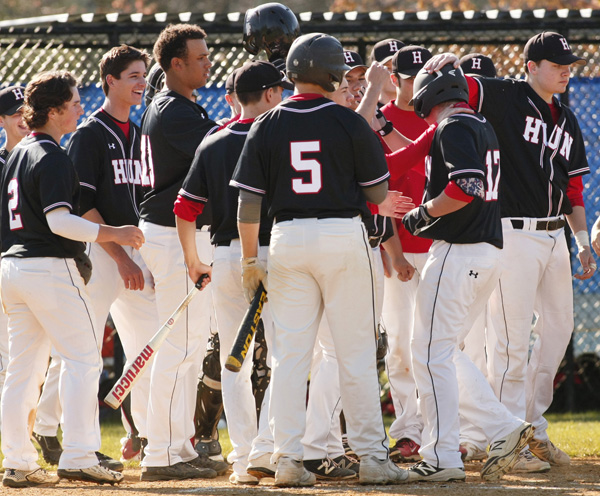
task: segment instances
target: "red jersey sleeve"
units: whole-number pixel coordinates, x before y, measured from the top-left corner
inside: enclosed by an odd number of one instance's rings
[[[203,203],[194,202],[180,195],[178,195],[174,205],[173,213],[178,217],[189,222],[195,222],[198,215],[202,213],[205,204]]]
[[[390,173],[390,180],[396,180],[400,178],[407,172],[414,167],[419,165],[427,155],[431,147],[433,136],[438,124],[432,124],[425,132],[409,145],[386,155],[388,166]]]
[[[583,187],[582,176],[578,176],[572,177],[569,180],[566,193],[569,199],[572,206],[584,206],[583,193]]]
[[[479,105],[480,89],[479,84],[476,79],[470,76],[465,76],[468,84],[469,94],[469,106],[475,110],[479,112]]]

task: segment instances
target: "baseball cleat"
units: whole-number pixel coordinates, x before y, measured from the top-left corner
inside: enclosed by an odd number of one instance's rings
[[[316,476],[305,468],[302,461],[292,459],[291,457],[284,456],[279,458],[275,475],[275,485],[279,487],[288,487],[313,486],[316,482]]]
[[[191,460],[186,462],[194,467],[202,469],[208,468],[214,470],[219,476],[223,475],[231,469],[229,464],[223,461],[218,461],[210,459],[207,455],[201,455]]]
[[[61,444],[56,436],[44,436],[33,432],[32,435],[33,438],[37,443],[40,447],[42,452],[42,456],[45,462],[51,465],[57,465],[63,450]]]
[[[506,436],[494,441],[490,445],[490,449],[488,454],[488,458],[480,472],[482,479],[487,480],[496,480],[501,478],[505,473],[509,472],[512,467],[517,461],[521,450],[526,446],[533,435],[535,428],[527,422],[523,422],[519,427]]]
[[[99,464],[88,468],[82,469],[58,469],[57,474],[61,479],[66,479],[76,481],[80,481],[91,482],[99,484],[107,483],[113,485],[122,482],[124,478],[123,474],[106,468]]]
[[[173,465],[169,466],[142,467],[142,471],[140,477],[140,481],[159,481],[174,480],[197,479],[204,478],[211,479],[217,477],[216,471],[208,468],[197,468],[185,462],[180,462]]]
[[[121,454],[120,459],[121,462],[134,461],[141,461],[141,438],[130,433],[127,436],[120,439],[121,448],[120,449]]]
[[[360,462],[356,459],[345,454],[333,459],[333,462],[340,467],[347,469],[352,470],[358,474],[360,467]]]
[[[481,461],[486,459],[488,455],[486,451],[469,442],[465,442],[460,444],[459,450],[461,454],[461,458],[464,462],[475,461]]]
[[[233,472],[229,477],[230,483],[238,485],[259,485],[259,479],[249,474],[240,474]]]
[[[389,448],[389,455],[391,460],[396,463],[419,461],[421,458],[418,452],[421,446],[408,438],[402,438],[395,443],[395,445]]]
[[[194,448],[196,452],[200,455],[204,454],[210,458],[217,461],[224,461],[224,458],[222,454],[222,448],[218,440],[213,440],[205,441],[201,440],[196,443]]]
[[[271,453],[266,453],[253,460],[249,460],[249,464],[247,468],[247,472],[251,475],[259,479],[266,478],[274,478],[276,472],[277,466],[271,462]]]
[[[371,455],[365,455],[360,460],[359,479],[359,483],[365,485],[376,485],[397,484],[407,482],[408,478],[408,472],[396,466],[391,460],[387,459],[381,460]]]
[[[108,456],[100,452],[95,452],[98,459],[99,464],[105,468],[114,471],[118,472],[122,472],[124,468],[123,463]]]
[[[346,435],[342,435],[342,442],[345,454],[348,456],[355,458],[358,458],[356,454],[350,446]]]
[[[548,472],[551,468],[549,463],[538,458],[532,455],[532,454],[529,450],[525,450],[520,453],[517,462],[513,466],[510,473],[541,473]]]
[[[421,461],[413,466],[408,470],[408,482],[418,482],[422,481],[429,482],[440,482],[463,481],[467,478],[464,469],[461,467],[449,468],[441,468],[433,466],[424,461]]]
[[[536,457],[553,465],[560,466],[565,466],[570,465],[571,461],[569,456],[563,451],[555,446],[550,440],[544,441],[540,441],[533,439],[529,442],[529,449]]]
[[[339,466],[329,458],[326,458],[321,460],[304,460],[303,462],[306,469],[314,474],[318,480],[328,480],[333,481],[350,479],[357,476],[357,472]]]
[[[27,470],[21,470],[6,468],[4,474],[2,481],[3,486],[14,488],[39,487],[54,485],[59,482],[59,477],[51,474],[40,468],[31,471]]]

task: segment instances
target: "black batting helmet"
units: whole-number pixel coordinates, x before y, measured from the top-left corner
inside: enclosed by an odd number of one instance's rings
[[[165,73],[164,72],[158,63],[155,63],[150,70],[147,75],[146,79],[147,83],[145,95],[144,99],[146,106],[149,106],[156,93],[160,92],[163,89],[165,77]]]
[[[261,49],[265,50],[269,59],[285,58],[293,41],[300,35],[300,29],[298,21],[294,13],[287,7],[279,3],[266,3],[255,8],[247,10],[245,15],[243,33],[243,46],[250,54],[257,55]]]
[[[340,42],[334,37],[320,33],[312,33],[298,37],[290,48],[286,63],[286,72],[289,79],[301,82],[317,84],[328,92],[336,91],[345,73],[351,68],[345,63],[344,50]]]
[[[457,100],[465,102],[469,102],[469,96],[468,85],[465,76],[460,68],[454,68],[452,64],[447,64],[438,71],[431,74],[422,68],[417,74],[413,86],[413,97],[411,101],[414,107],[415,112],[419,117],[423,118],[427,117],[435,106],[441,103],[452,100]]]

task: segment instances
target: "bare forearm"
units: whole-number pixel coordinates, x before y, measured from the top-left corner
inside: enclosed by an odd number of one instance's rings
[[[129,257],[121,246],[111,241],[106,242],[100,242],[98,243],[107,253],[113,260],[117,263],[125,257]],[[98,224],[106,224],[102,216],[97,209],[93,208],[81,216],[85,219]]]
[[[178,236],[183,252],[186,265],[190,266],[200,262],[198,255],[196,241],[196,222],[192,222],[185,220],[178,216],[176,216],[176,227]]]
[[[440,217],[457,211],[466,206],[468,203],[447,196],[445,192],[442,192],[439,196],[425,203],[425,206],[429,215],[436,217]]]
[[[238,230],[240,235],[240,239],[242,254],[242,258],[254,257],[258,257],[258,242],[260,223],[246,223],[238,221]]]

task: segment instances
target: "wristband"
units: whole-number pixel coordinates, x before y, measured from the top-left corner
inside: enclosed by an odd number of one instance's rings
[[[377,131],[381,136],[386,136],[390,134],[394,129],[394,127],[391,121],[386,121],[386,123],[381,129]]]
[[[574,234],[575,240],[578,248],[580,252],[586,247],[590,247],[590,239],[587,230],[581,230]]]

